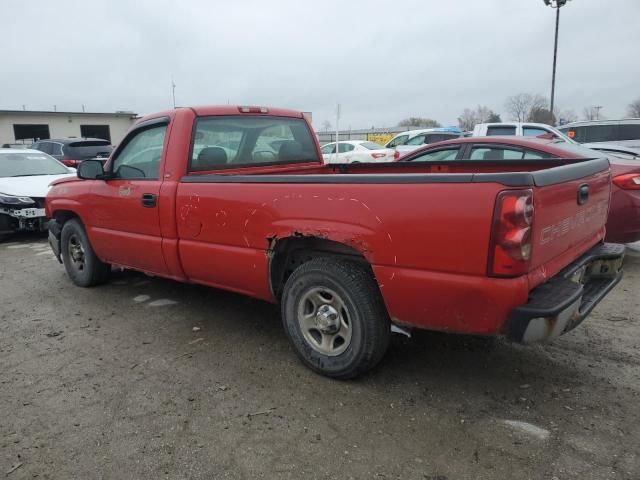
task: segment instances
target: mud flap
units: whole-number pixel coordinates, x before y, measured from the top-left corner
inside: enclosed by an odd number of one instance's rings
[[[48,238],[49,244],[55,256],[61,264],[63,263],[61,257],[60,248],[61,226],[58,222],[54,220],[50,220],[48,223]]]

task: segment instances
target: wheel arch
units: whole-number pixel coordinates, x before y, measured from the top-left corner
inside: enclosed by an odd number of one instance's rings
[[[59,209],[52,212],[52,218],[58,223],[62,226],[68,221],[75,218],[82,222],[78,214],[72,210]]]
[[[271,238],[269,252],[269,280],[272,293],[276,300],[280,298],[285,284],[290,275],[297,267],[314,258],[330,256],[343,258],[360,263],[371,269],[370,263],[358,249],[345,243],[334,240],[312,235],[295,234],[282,238]]]

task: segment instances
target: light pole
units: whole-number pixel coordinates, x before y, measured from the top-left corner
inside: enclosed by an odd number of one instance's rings
[[[555,81],[556,71],[557,53],[558,37],[559,23],[560,11],[561,7],[565,5],[569,0],[543,0],[544,4],[552,8],[556,9],[555,37],[554,46],[552,77],[551,95],[550,102],[550,124],[554,123],[553,122],[554,101],[555,91]]]

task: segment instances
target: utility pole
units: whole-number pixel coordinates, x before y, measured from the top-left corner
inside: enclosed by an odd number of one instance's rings
[[[335,155],[336,155],[335,159],[336,163],[338,163],[339,143],[339,130],[340,108],[340,104],[338,103],[336,107],[336,142]]]
[[[595,116],[596,118],[594,119],[599,120],[600,116],[600,109],[604,108],[602,107],[604,106],[598,105],[593,107],[596,113]]]
[[[173,79],[173,77],[171,81],[172,91],[173,106],[174,110],[176,108],[175,93],[175,89],[176,85]]]
[[[550,103],[550,124],[553,124],[555,93],[555,83],[556,71],[557,55],[558,37],[559,27],[560,9],[570,0],[543,0],[545,5],[556,9],[555,35],[554,46],[552,76],[551,94]]]

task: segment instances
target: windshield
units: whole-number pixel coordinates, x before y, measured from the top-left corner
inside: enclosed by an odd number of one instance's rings
[[[364,142],[360,145],[370,150],[379,150],[384,148],[384,147],[376,143],[372,142]]]
[[[40,152],[34,151],[33,153],[13,152],[0,152],[0,177],[15,177],[22,176],[51,175],[68,174],[69,170],[63,165],[51,156]]]

